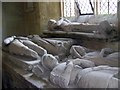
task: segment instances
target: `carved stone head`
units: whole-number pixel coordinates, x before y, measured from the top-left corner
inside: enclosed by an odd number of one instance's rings
[[[51,70],[58,64],[58,61],[53,55],[49,54],[44,54],[42,57],[42,58],[41,62],[44,68]]]

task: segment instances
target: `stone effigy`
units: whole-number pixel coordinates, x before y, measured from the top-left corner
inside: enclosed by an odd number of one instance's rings
[[[111,25],[110,25],[108,21],[105,20],[105,21],[100,22],[99,26],[98,26],[96,31],[94,31],[94,34],[97,36],[102,37],[104,37],[107,38],[105,37],[110,38],[114,38],[112,37],[116,36],[116,29],[115,31]]]
[[[86,59],[92,61],[97,65],[107,65],[114,66],[118,66],[118,61],[119,55],[118,54],[120,53],[109,48],[104,48],[100,51],[94,51],[86,52],[85,48],[83,47],[74,45],[74,46],[71,47],[71,56],[74,58]],[[84,56],[83,54],[84,52]]]
[[[55,30],[55,27],[57,27],[57,24],[55,20],[51,19],[48,21],[48,29],[51,30]]]
[[[108,48],[104,48],[100,51],[96,51],[90,52],[85,54],[82,58],[87,58],[85,59],[90,58],[98,57],[103,58],[110,54],[114,52],[112,49]]]
[[[106,58],[106,59],[111,60],[118,60],[120,58],[119,54],[120,56],[120,52],[116,52],[109,54]]]
[[[72,58],[82,58],[82,55],[83,57],[86,53],[85,48],[81,47],[82,46],[73,45],[70,50],[70,54],[72,55]]]
[[[32,37],[25,38],[23,37],[9,37],[7,41],[7,38],[5,41],[6,43],[5,44],[8,48],[9,53],[16,55],[15,57],[16,59],[16,64],[18,59],[20,62],[21,60],[23,64],[24,63],[30,64],[26,66],[27,71],[28,69],[32,71],[36,76],[46,80],[56,86],[63,88],[71,88],[69,87],[76,88],[118,88],[119,76],[117,76],[119,69],[118,67],[109,67],[112,66],[117,66],[116,62],[118,61],[118,56],[119,52],[117,52],[109,48],[104,48],[100,51],[93,51],[81,46],[75,45],[72,46],[70,50],[70,55],[73,57],[68,58],[68,56],[65,62],[58,60],[60,55],[65,53],[69,46],[70,48],[71,43],[67,43],[65,42],[63,43],[59,41],[51,39],[43,39],[38,36]],[[17,55],[27,57],[34,58],[39,61],[33,63],[33,62],[22,61],[23,58],[17,59]],[[51,52],[51,54],[48,54],[48,52]],[[11,59],[14,59],[12,56]],[[95,65],[99,65],[100,66],[95,66]],[[42,57],[41,59],[38,57]],[[25,66],[27,65],[22,65]],[[111,66],[106,66],[109,65]]]
[[[60,63],[58,63],[58,61],[53,55],[49,54],[44,54],[46,55],[43,55],[41,62],[40,61],[39,65],[35,66],[32,71],[36,76],[44,78],[47,76],[47,78],[50,78],[50,81],[56,85],[62,87],[66,88],[66,86],[67,88],[69,83],[73,84],[76,76],[78,72],[78,70],[86,67],[91,67],[95,66],[93,62],[81,59],[72,59],[66,62]]]
[[[31,41],[29,40],[21,40],[21,42],[29,48],[35,51],[40,55],[38,56],[44,56],[42,55],[47,54],[47,50],[46,50],[40,46],[39,46]]]
[[[69,63],[62,63],[57,66],[51,71],[50,76],[50,81],[56,85],[63,88],[68,88],[68,86],[70,78],[71,72],[73,68],[73,63],[71,62],[67,62]]]
[[[113,76],[119,73],[119,68],[116,67],[102,66],[103,65],[91,68],[87,68],[80,71],[79,72],[77,78],[77,84],[79,87],[80,88],[112,88],[110,87],[114,88],[118,88],[118,86],[119,82],[120,82],[118,78],[117,78]]]
[[[73,22],[72,22],[64,18],[60,18],[58,21],[54,20],[49,20],[48,23],[48,30],[55,31],[55,30],[57,31],[61,31],[76,32],[81,32],[94,33],[94,36],[98,38],[109,38],[109,39],[113,38],[117,36],[117,30],[113,27],[115,26],[110,25],[110,23],[106,20],[102,20],[104,21],[99,22],[99,24],[94,24],[96,23],[92,24],[83,22],[85,23]]]
[[[118,65],[119,61],[119,54],[120,52],[115,51],[109,48],[105,48],[103,49],[99,52],[94,52],[88,53],[84,56],[82,57],[85,59],[90,60],[94,62],[95,62],[96,65],[103,65],[116,66],[114,67],[118,66],[116,67],[120,66]]]
[[[68,88],[75,84],[76,87],[83,88],[111,88],[112,85],[112,88],[118,88],[118,81],[120,81],[116,78],[112,76],[118,73],[118,68],[115,68],[107,66],[102,66],[94,67],[90,68],[92,67],[86,68],[84,69],[79,66],[72,66],[75,65],[71,62],[67,63],[66,65],[66,63],[62,63],[55,67],[52,71],[50,75],[50,78],[51,82],[60,87],[64,88]],[[114,81],[115,82],[114,86],[112,83],[110,83]]]
[[[58,64],[51,72],[50,75],[50,79],[52,83],[55,83],[53,84],[60,86],[58,87],[67,88],[70,86],[68,85],[75,85],[76,83],[75,78],[76,80],[77,73],[78,75],[79,70],[81,70],[86,67],[94,67],[94,63],[93,62],[82,59],[75,59],[62,63]]]
[[[5,41],[3,41],[5,45],[7,45],[11,43],[14,39],[16,36],[12,36],[10,37],[9,37],[5,39],[3,40]]]
[[[72,59],[66,62],[60,63],[58,63],[56,58],[54,56],[47,54],[44,56],[43,57],[42,62],[42,66],[45,70],[42,78],[46,77],[44,76],[47,70],[49,70],[50,71],[49,74],[47,72],[47,76],[49,76],[50,80],[50,82],[57,86],[61,87],[62,88],[76,87],[83,88],[111,88],[116,88],[118,87],[118,83],[119,79],[113,76],[116,75],[118,73],[119,69],[120,68],[115,67],[103,66],[95,66],[93,62],[87,60],[81,59]],[[37,74],[36,75],[40,77],[41,72],[38,73],[39,70],[43,71],[40,69],[42,68],[37,68],[36,71],[33,72]],[[113,81],[116,84],[112,84]],[[96,84],[98,85],[95,85]]]
[[[37,35],[34,36],[29,38],[33,41],[33,42],[47,50],[48,53],[54,55],[58,55],[60,59],[62,59],[66,57],[66,56],[69,52],[70,47],[72,46],[73,42],[71,39],[67,40],[62,39],[64,40],[55,39],[48,39],[42,38]]]
[[[50,73],[55,66],[58,65],[58,61],[53,55],[49,54],[44,54],[42,57],[42,58],[38,65],[34,66],[34,69],[33,67],[32,71],[36,76],[41,77],[47,77],[48,78]]]
[[[60,30],[64,31],[62,30],[66,31],[70,31],[71,30],[71,26],[68,27],[67,25],[71,24],[71,20],[70,22],[69,20],[64,18],[60,18],[58,21],[51,19],[48,21],[48,30],[54,31],[55,30]],[[67,26],[67,27],[66,28],[66,26]]]
[[[34,58],[38,58],[39,57],[38,53],[33,50],[29,48],[19,41],[20,40],[15,39],[12,43],[10,43],[9,47],[8,45],[9,51],[10,53],[23,56]]]
[[[41,57],[45,54],[47,54],[47,50],[46,50],[40,46],[39,46],[31,41],[30,40],[30,39],[26,37],[22,37],[18,36],[19,37],[14,36],[10,36],[12,37],[9,37],[5,39],[3,44],[7,47],[6,48],[8,47],[8,52],[13,53],[11,54],[21,55],[27,57],[38,58],[40,56]]]
[[[93,67],[95,66],[94,62],[84,59],[80,59],[79,58],[75,59],[71,59],[71,61],[72,61],[74,65],[78,65],[82,67],[82,68],[86,68]]]
[[[4,41],[5,48],[4,49],[9,52],[9,49],[6,49],[12,46],[13,49],[13,45],[14,45],[19,48],[23,47],[26,48],[25,51],[27,48],[28,52],[29,50],[35,52],[33,53],[39,54],[37,55],[41,57],[45,54],[49,53],[54,55],[60,59],[58,60],[64,60],[62,59],[66,58],[67,55],[69,55],[69,50],[73,43],[73,40],[71,39],[52,39],[42,38],[37,35],[31,36],[33,35],[26,37],[15,36],[14,38],[13,36],[6,39]],[[10,53],[13,53],[18,55],[22,55],[25,56],[26,54],[24,52],[24,49],[22,53],[20,49],[18,52],[14,50],[10,49],[11,50]],[[24,53],[24,55],[22,54]],[[30,52],[29,54],[31,54]]]

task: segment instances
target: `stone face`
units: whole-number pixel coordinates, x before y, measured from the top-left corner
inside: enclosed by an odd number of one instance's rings
[[[33,50],[29,48],[23,44],[18,40],[17,39],[13,41],[9,46],[9,52],[13,54],[24,56],[34,58],[38,58],[39,57],[37,53],[38,52],[36,52]]]
[[[51,19],[48,21],[48,29],[50,30],[54,30],[57,25],[55,20]]]

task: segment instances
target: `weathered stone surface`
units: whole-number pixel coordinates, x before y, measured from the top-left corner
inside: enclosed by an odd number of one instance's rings
[[[9,48],[9,52],[13,54],[24,56],[30,57],[33,58],[38,58],[39,57],[37,53],[38,52],[36,52],[33,50],[29,48],[23,44],[18,40],[17,39],[15,40],[8,46]]]
[[[41,56],[44,56],[42,55],[47,54],[47,50],[46,50],[40,46],[39,46],[31,41],[29,40],[21,40],[24,45],[25,45],[29,48],[35,51]]]
[[[60,39],[62,40],[58,39],[53,39],[41,38],[38,36],[33,36],[31,39],[32,41],[42,47],[47,50],[49,54],[56,55],[58,55],[60,58],[61,59],[65,58],[66,54],[69,53],[69,50],[73,43],[73,41],[68,39],[69,40],[65,39],[67,40],[62,39],[64,40]]]
[[[79,70],[78,77],[78,83],[77,83],[80,88],[110,88],[112,85],[112,88],[118,88],[118,81],[117,77],[115,81],[115,77],[112,76],[115,75],[117,72],[118,74],[118,68],[115,67],[103,66],[102,65],[100,66],[89,68],[84,69],[80,71]],[[109,82],[112,82],[113,80],[116,84],[117,85],[113,85]]]
[[[70,50],[70,54],[71,54],[73,58],[82,58],[82,55],[83,57],[86,53],[84,48],[80,46],[74,45],[73,45]]]
[[[68,86],[70,79],[71,72],[73,67],[73,63],[71,62],[67,63],[64,63],[60,64],[53,69],[50,75],[50,81],[56,85],[57,85],[64,88],[68,88]]]
[[[111,87],[115,88],[118,86],[111,83],[113,82],[116,83],[118,82],[118,78],[113,76],[117,74],[118,70],[117,66],[116,68],[115,68],[107,66],[94,66],[98,64],[99,65],[103,64],[108,65],[110,64],[111,66],[115,64],[116,66],[116,63],[112,64],[111,62],[115,62],[115,58],[117,60],[118,53],[109,48],[104,48],[100,51],[92,51],[84,47],[80,46],[72,46],[71,50],[70,51],[71,55],[76,57],[73,57],[67,58],[65,62],[60,62],[58,63],[59,56],[62,50],[63,52],[64,50],[63,54],[67,52],[64,51],[68,48],[65,48],[65,47],[69,47],[70,42],[68,45],[66,42],[57,40],[58,39],[48,39],[37,37],[34,38],[34,36],[30,38],[33,39],[33,40],[38,43],[36,44],[31,41],[27,40],[19,40],[15,39],[9,46],[8,44],[9,49],[12,54],[27,56],[35,58],[39,55],[32,52],[40,53],[42,57],[39,61],[40,62],[35,63],[26,61],[22,62],[24,64],[22,65],[28,64],[30,65],[26,68],[28,69],[32,70],[32,71],[37,77],[41,78],[46,81],[51,83],[56,86],[63,88],[74,87],[72,86],[83,88],[94,88],[92,87],[99,88],[107,88]],[[53,52],[56,56],[54,56],[51,54],[44,53],[44,49],[42,48],[39,48],[40,47],[37,44],[39,43],[40,45],[46,46],[42,44],[46,44],[47,49],[49,45],[51,45],[52,49],[56,50],[56,49],[60,52]],[[20,62],[22,60],[20,59],[16,59]],[[61,44],[64,48],[60,48]],[[37,51],[38,47],[40,50],[41,51]],[[102,83],[105,79],[105,82],[101,84]],[[109,59],[114,59],[113,61]],[[96,86],[96,83],[100,83],[98,84]],[[83,59],[80,59],[78,58],[82,58]],[[16,51],[17,49],[18,51],[18,52]],[[10,59],[12,59],[11,56]],[[73,59],[76,58],[77,58],[77,59]],[[108,87],[106,86],[109,85]]]
[[[51,70],[58,64],[58,61],[53,55],[49,54],[44,54],[46,55],[43,55],[41,62],[44,68]]]
[[[4,44],[7,45],[11,43],[14,39],[16,36],[12,36],[10,37],[9,37],[5,39],[4,40]]]
[[[74,65],[78,65],[82,67],[82,68],[86,68],[93,67],[95,66],[94,62],[88,60],[82,59],[76,58],[78,59],[73,59],[72,61]]]

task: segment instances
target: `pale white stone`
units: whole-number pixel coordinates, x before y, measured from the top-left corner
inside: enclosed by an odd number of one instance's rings
[[[57,22],[58,27],[59,26],[63,26],[67,25],[71,23],[70,21],[64,18],[60,18]]]
[[[94,62],[88,60],[82,59],[76,58],[78,59],[74,59],[72,60],[73,64],[81,66],[83,68],[94,67],[95,66]]]
[[[105,48],[101,49],[100,55],[104,57],[105,57],[110,54],[116,51],[112,50],[114,49],[108,48]]]
[[[48,21],[48,30],[54,30],[57,25],[57,22],[55,20],[51,19]]]
[[[32,67],[36,65],[39,64],[40,60],[38,59],[30,59],[23,57],[19,56],[19,57],[15,55],[7,54],[9,53],[4,53],[5,56],[7,56],[8,60],[16,65],[24,70],[28,70],[27,71],[29,70],[30,71],[34,68]]]
[[[58,85],[60,87],[64,88],[68,88],[68,85],[70,81],[70,77],[73,67],[73,63],[71,62],[67,62],[69,63],[62,63],[56,66],[52,71],[50,75],[50,81],[56,85]]]
[[[50,74],[50,73],[57,64],[58,66],[58,61],[57,60],[53,55],[49,54],[44,54],[42,57],[42,58],[39,64],[34,66],[32,70],[33,73],[38,77],[44,78],[48,78]]]
[[[94,65],[105,65],[114,66],[118,66],[118,61],[119,63],[118,59],[119,61],[118,57],[119,59],[119,54],[118,56],[119,52],[115,52],[115,51],[109,48],[104,48],[100,51],[97,51],[88,53],[83,56],[82,58],[85,59],[92,61],[96,64]]]
[[[120,80],[116,78],[113,77],[113,79],[112,77],[108,84],[108,88],[119,88],[120,84]]]
[[[76,79],[78,78],[76,78],[78,73],[79,73],[79,71],[83,69],[81,66],[77,65],[76,66],[73,62],[74,65],[71,73],[69,85],[76,85],[77,84],[76,80],[77,81]]]
[[[120,57],[119,54],[120,56],[120,52],[116,52],[112,53],[107,56],[106,55],[106,59],[111,60],[117,60],[118,61]]]
[[[47,54],[47,51],[43,48],[40,46],[39,46],[31,41],[29,40],[21,40],[23,43],[25,45],[31,49],[35,51],[41,56],[44,56],[42,55]]]
[[[40,65],[35,65],[32,70],[33,73],[38,77],[43,76],[45,71],[44,70]]]
[[[70,50],[70,54],[71,54],[73,58],[82,58],[82,56],[84,56],[86,54],[85,49],[81,46],[73,45]]]
[[[118,79],[116,77],[116,81],[113,76],[114,75],[118,72],[118,68],[111,67],[107,66],[99,66],[97,67],[87,68],[80,71],[79,72],[77,78],[78,76],[78,83],[77,83],[80,88],[108,88],[112,87],[113,88],[117,88],[117,85],[113,85],[112,86],[111,81],[112,83],[114,78],[114,83],[118,83]]]
[[[33,42],[37,44],[47,50],[48,53],[54,55],[58,55],[60,58],[61,59],[65,58],[66,54],[69,53],[69,50],[73,43],[73,40],[71,40],[67,39],[69,40],[65,39],[67,40],[62,39],[64,40],[60,39],[55,39],[51,38],[53,39],[41,38],[38,36],[34,36],[36,37],[31,38]]]
[[[53,55],[49,54],[44,54],[42,57],[42,58],[41,62],[44,68],[51,70],[58,64],[58,61]]]
[[[36,52],[33,50],[29,48],[20,42],[20,41],[16,39],[8,46],[9,50],[10,53],[18,55],[25,56],[33,58],[38,58],[39,57],[37,53],[38,52]]]
[[[85,54],[82,58],[87,59],[98,57],[100,57],[100,52],[98,51],[93,51],[95,52],[90,52]]]
[[[12,36],[10,37],[9,37],[5,39],[3,40],[5,41],[3,41],[5,45],[7,45],[11,43],[14,39],[16,36]]]

